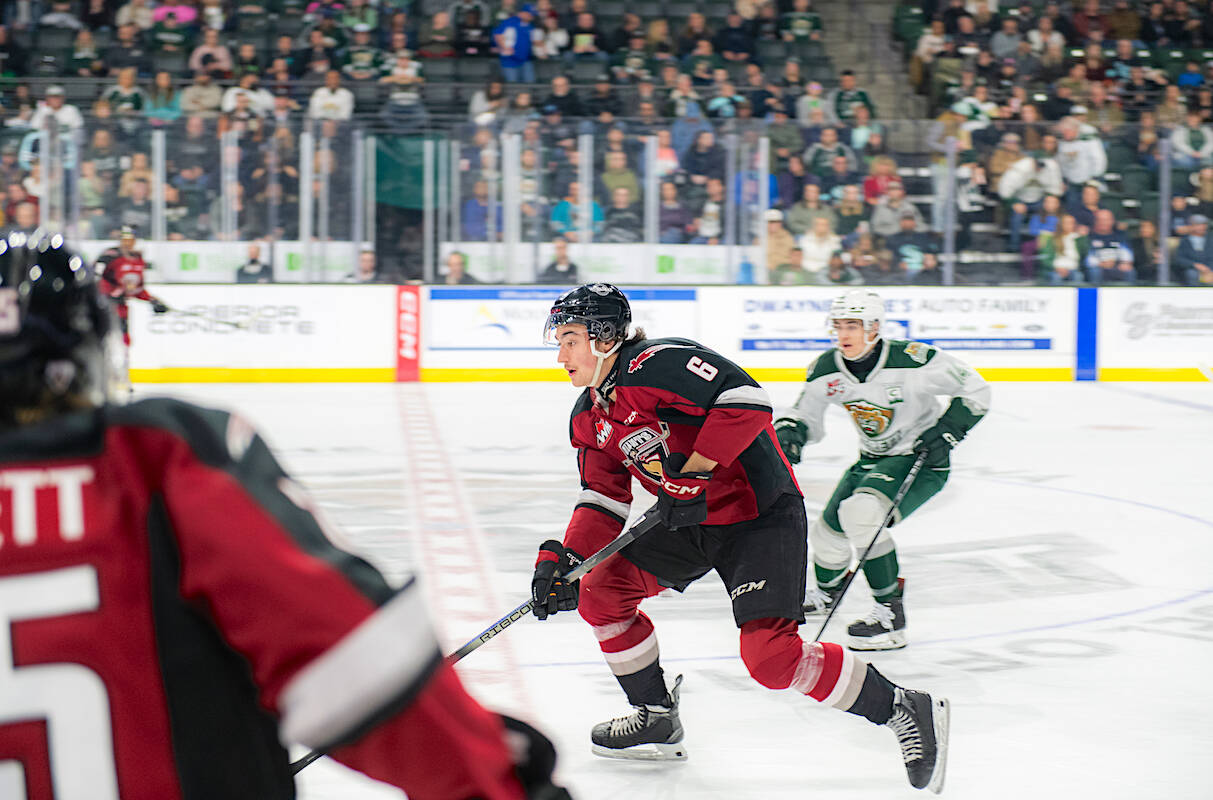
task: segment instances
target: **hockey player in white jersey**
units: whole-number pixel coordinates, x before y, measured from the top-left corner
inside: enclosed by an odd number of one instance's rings
[[[774,423],[779,443],[790,463],[800,462],[802,448],[824,438],[824,411],[831,404],[844,408],[859,430],[859,458],[841,478],[820,517],[809,528],[816,582],[807,591],[805,613],[826,613],[839,595],[855,553],[862,553],[877,532],[919,451],[927,453],[924,465],[893,515],[892,527],[938,492],[945,484],[950,470],[950,452],[985,415],[990,404],[990,387],[978,373],[956,357],[925,343],[883,338],[884,303],[877,293],[853,288],[832,302],[827,328],[838,346],[823,353],[811,366],[798,402]],[[876,601],[871,612],[848,627],[848,647],[858,650],[902,649],[907,643],[904,591],[895,544],[886,529],[880,533],[861,568]],[[950,398],[942,413],[939,397]]]

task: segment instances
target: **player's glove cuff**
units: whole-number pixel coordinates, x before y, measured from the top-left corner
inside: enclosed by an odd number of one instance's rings
[[[700,524],[707,519],[707,487],[712,477],[712,472],[682,472],[681,467],[686,463],[686,456],[679,454],[672,454],[663,464],[663,473],[661,485],[661,492],[658,498],[658,512],[666,528],[675,529]]]
[[[784,417],[775,421],[774,427],[778,443],[785,456],[791,464],[798,464],[802,457],[802,450],[808,439],[808,429],[806,424],[799,419]]]
[[[914,445],[915,454],[926,454],[925,463],[929,466],[948,466],[950,462],[950,452],[965,438],[967,431],[951,422],[941,419],[931,427],[924,431]]]
[[[557,540],[548,540],[541,545],[537,557],[532,583],[532,596],[534,603],[534,613],[537,619],[543,620],[559,611],[573,610],[577,608],[579,597],[579,581],[568,582],[562,578],[583,561],[582,557],[576,552],[564,546]]]

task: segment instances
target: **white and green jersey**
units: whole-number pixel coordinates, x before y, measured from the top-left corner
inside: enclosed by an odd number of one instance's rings
[[[860,449],[865,455],[878,456],[910,454],[918,437],[944,415],[967,432],[989,410],[990,386],[976,371],[956,357],[925,343],[900,340],[885,340],[873,371],[861,382],[849,370],[847,361],[836,348],[823,352],[809,369],[805,385],[796,406],[780,416],[801,420],[807,427],[808,443],[815,443],[824,438],[824,414],[829,404],[840,406],[850,415],[860,434]],[[952,398],[951,404],[941,414],[940,396]]]

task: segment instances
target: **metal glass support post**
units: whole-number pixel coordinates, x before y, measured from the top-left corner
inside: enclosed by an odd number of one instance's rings
[[[578,135],[578,183],[580,188],[577,213],[577,236],[579,256],[589,251],[584,247],[592,242],[594,234],[593,210],[594,172],[593,168],[594,154],[594,144],[593,135],[587,133]]]
[[[752,267],[752,279],[754,283],[765,284],[769,282],[767,271],[768,230],[765,218],[766,212],[772,205],[770,193],[770,139],[763,135],[758,142],[757,166],[758,186],[758,207],[756,211],[758,238],[757,259],[750,259]]]
[[[153,176],[151,189],[152,215],[150,238],[156,241],[164,241],[167,237],[166,212],[165,208],[166,204],[164,190],[166,179],[166,132],[161,128],[156,128],[151,135],[151,168]]]
[[[736,206],[738,191],[737,181],[738,137],[735,133],[725,136],[726,169],[723,228],[721,242],[725,246],[726,264],[726,274],[736,283],[737,273],[734,246],[738,214]]]
[[[434,216],[434,196],[435,142],[427,136],[423,142],[423,260],[424,280],[428,283],[434,283],[436,270],[434,238],[435,233]]]
[[[503,239],[505,246],[504,272],[506,281],[513,282],[518,280],[515,274],[518,268],[518,257],[521,235],[519,198],[521,137],[517,134],[503,134],[501,164],[503,216]]]
[[[360,253],[365,242],[364,235],[364,208],[363,204],[365,175],[364,138],[361,127],[354,129],[351,140],[352,172],[351,196],[350,200],[351,216],[351,239],[355,248],[355,253]]]
[[[314,265],[314,244],[313,237],[314,201],[313,189],[315,144],[314,136],[310,122],[301,133],[299,143],[299,236],[303,249],[303,279],[308,282],[315,282]]]
[[[958,166],[958,139],[949,136],[946,140],[946,169],[947,181],[946,185],[944,218],[945,222],[944,237],[944,248],[942,268],[942,284],[947,285],[954,285],[955,280],[956,248],[956,230],[958,222],[958,208],[956,195],[957,183],[956,173]]]
[[[1159,141],[1159,224],[1158,231],[1160,246],[1160,258],[1158,274],[1158,284],[1163,285],[1170,283],[1170,267],[1169,248],[1167,242],[1171,228],[1171,203],[1172,183],[1171,144],[1169,138],[1163,136]]]

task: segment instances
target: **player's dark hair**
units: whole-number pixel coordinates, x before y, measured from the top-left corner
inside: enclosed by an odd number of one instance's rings
[[[642,327],[635,327],[624,341],[623,346],[629,346],[638,343],[647,338],[646,333]]]

